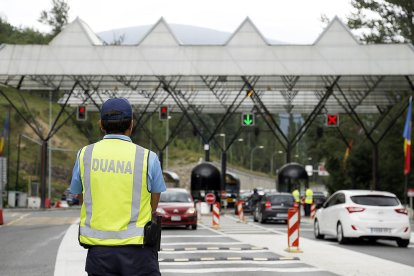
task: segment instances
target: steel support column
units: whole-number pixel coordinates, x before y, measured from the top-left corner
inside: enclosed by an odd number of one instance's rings
[[[41,196],[41,208],[45,208],[46,207],[45,203],[46,195],[46,184],[47,174],[48,154],[48,143],[47,139],[42,141],[41,152],[40,172],[40,176]]]

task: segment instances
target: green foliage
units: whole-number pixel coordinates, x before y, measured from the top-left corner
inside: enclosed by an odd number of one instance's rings
[[[52,0],[52,7],[50,11],[42,10],[40,15],[39,22],[43,23],[52,27],[52,35],[54,36],[59,33],[60,33],[62,29],[68,22],[69,10],[70,8],[68,4],[65,0]]]
[[[43,34],[30,28],[18,28],[11,25],[4,19],[0,18],[0,43],[15,44],[46,44],[50,41],[51,37],[48,35]]]
[[[348,17],[348,25],[351,29],[355,29],[363,31],[361,39],[368,43],[374,43],[407,42],[414,43],[414,1],[410,0],[386,0],[382,1],[366,0],[352,0],[351,4],[356,10]]]

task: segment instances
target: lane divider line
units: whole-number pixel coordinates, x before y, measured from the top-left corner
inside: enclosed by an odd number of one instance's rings
[[[268,261],[276,262],[279,264],[286,263],[286,261],[299,261],[299,257],[274,257],[266,258],[250,257],[236,256],[233,256],[229,257],[213,257],[191,258],[161,258],[159,259],[159,263],[180,262],[197,262],[218,261],[254,261],[263,263],[264,262],[270,262]]]

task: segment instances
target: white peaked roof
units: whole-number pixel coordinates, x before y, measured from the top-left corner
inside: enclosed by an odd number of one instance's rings
[[[137,45],[105,45],[85,22],[78,18],[69,24],[47,45],[0,45],[0,84],[16,87],[22,90],[53,89],[70,90],[76,83],[88,90],[117,91],[136,97],[137,103],[142,103],[142,98],[149,98],[143,91],[155,91],[162,79],[173,85],[176,90],[190,92],[194,105],[211,103],[211,110],[222,111],[230,104],[240,90],[247,89],[244,82],[247,78],[269,103],[274,103],[273,112],[290,111],[311,111],[318,102],[318,93],[330,86],[335,78],[339,77],[338,84],[345,92],[356,93],[353,101],[359,106],[375,106],[378,102],[389,103],[389,92],[409,92],[414,79],[414,48],[412,44],[374,44],[364,45],[355,38],[345,24],[335,17],[312,45],[304,45],[270,44],[264,37],[250,19],[246,18],[223,45],[187,45],[182,43],[163,18],[159,19]],[[75,105],[81,99],[75,97],[68,102]],[[367,96],[364,91],[371,91],[380,93]],[[170,97],[167,101],[174,103]]]

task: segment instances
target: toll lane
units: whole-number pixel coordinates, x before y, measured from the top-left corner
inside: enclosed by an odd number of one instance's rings
[[[171,228],[163,229],[162,241],[161,245],[162,249],[159,255],[160,268],[163,275],[201,274],[206,275],[245,275],[276,275],[333,275],[333,274],[315,267],[305,264],[295,257],[289,257],[282,255],[276,254],[264,246],[258,247],[245,242],[240,242],[230,237],[234,233],[243,233],[270,234],[270,232],[256,229],[250,225],[242,223],[234,225],[232,221],[228,221],[232,224],[224,223],[217,229],[212,228],[209,223],[203,224],[199,224],[198,230],[194,231],[175,228]],[[208,221],[209,217],[205,217],[202,221]]]

